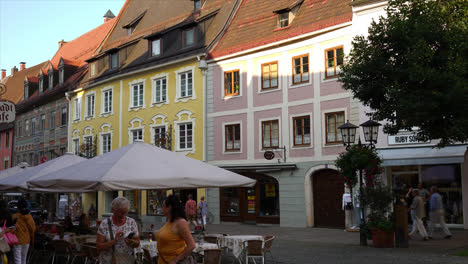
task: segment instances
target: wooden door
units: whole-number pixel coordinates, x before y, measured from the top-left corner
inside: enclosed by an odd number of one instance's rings
[[[333,170],[323,170],[316,172],[313,176],[313,187],[314,209],[314,218],[315,226],[320,227],[343,228],[345,227],[345,219],[344,210],[342,210],[342,198],[344,191],[344,185],[341,183],[337,172]]]

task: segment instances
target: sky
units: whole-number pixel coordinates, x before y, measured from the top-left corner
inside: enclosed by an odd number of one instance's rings
[[[58,41],[63,40],[68,41],[72,40],[102,24],[104,20],[103,15],[110,9],[116,17],[117,15],[126,0],[0,0],[0,69],[7,69],[7,77],[11,72],[13,66],[19,67],[19,62],[26,62],[26,67],[31,67],[45,61],[52,59],[58,49]]]

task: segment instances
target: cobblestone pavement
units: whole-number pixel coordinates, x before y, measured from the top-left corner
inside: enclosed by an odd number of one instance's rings
[[[269,234],[277,236],[272,249],[276,263],[338,264],[359,263],[378,263],[386,264],[394,263],[398,264],[409,263],[416,264],[421,263],[460,264],[468,264],[468,257],[456,257],[451,254],[462,249],[468,249],[468,230],[452,230],[453,236],[451,240],[443,239],[441,234],[430,241],[423,241],[418,238],[411,240],[409,248],[402,248],[380,249],[372,247],[372,241],[368,247],[359,247],[359,232],[346,232],[342,230],[319,228],[290,228],[275,226],[263,226],[240,224],[227,223],[219,225],[208,225],[206,233],[224,233],[238,235],[258,234],[263,235]],[[229,264],[233,262],[233,257],[223,256],[222,264]],[[265,263],[273,263],[268,255]]]

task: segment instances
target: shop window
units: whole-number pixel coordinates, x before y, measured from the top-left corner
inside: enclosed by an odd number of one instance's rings
[[[221,211],[220,213],[221,215],[230,216],[239,216],[240,209],[239,204],[239,194],[237,188],[222,188],[220,189],[221,195],[221,202],[220,207]]]
[[[259,200],[260,198],[259,207],[259,216],[279,216],[279,193],[277,181],[266,177],[262,177],[258,179],[260,183],[259,187],[260,191],[259,196],[260,194]]]
[[[341,133],[339,131],[338,127],[339,127],[344,124],[344,116],[345,116],[344,112],[336,112],[334,113],[326,113],[325,115],[325,119],[326,125],[325,123],[326,131],[326,143],[328,144],[341,143],[342,141]]]
[[[166,191],[164,190],[147,190],[147,215],[163,215],[162,206],[163,202],[166,198]]]
[[[272,120],[268,121],[263,121],[262,124],[262,148],[275,148],[279,147],[279,121],[277,120]]]
[[[139,191],[124,191],[123,193],[125,198],[126,198],[129,200],[130,204],[129,211],[127,211],[131,214],[138,214],[139,202]]]

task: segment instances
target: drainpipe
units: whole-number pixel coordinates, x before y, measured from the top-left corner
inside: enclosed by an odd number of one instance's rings
[[[207,103],[206,99],[207,91],[207,70],[208,68],[207,63],[205,59],[206,54],[204,54],[203,57],[197,56],[198,64],[198,68],[202,71],[203,77],[203,97],[202,95],[203,103],[203,161],[207,162]]]
[[[65,96],[68,102],[68,107],[67,111],[68,116],[67,125],[68,126],[67,129],[68,130],[67,137],[67,151],[65,152],[71,152],[71,150],[69,148],[70,141],[71,129],[70,123],[71,119],[71,113],[70,109],[71,100],[71,96],[69,92],[67,92],[66,91]]]

